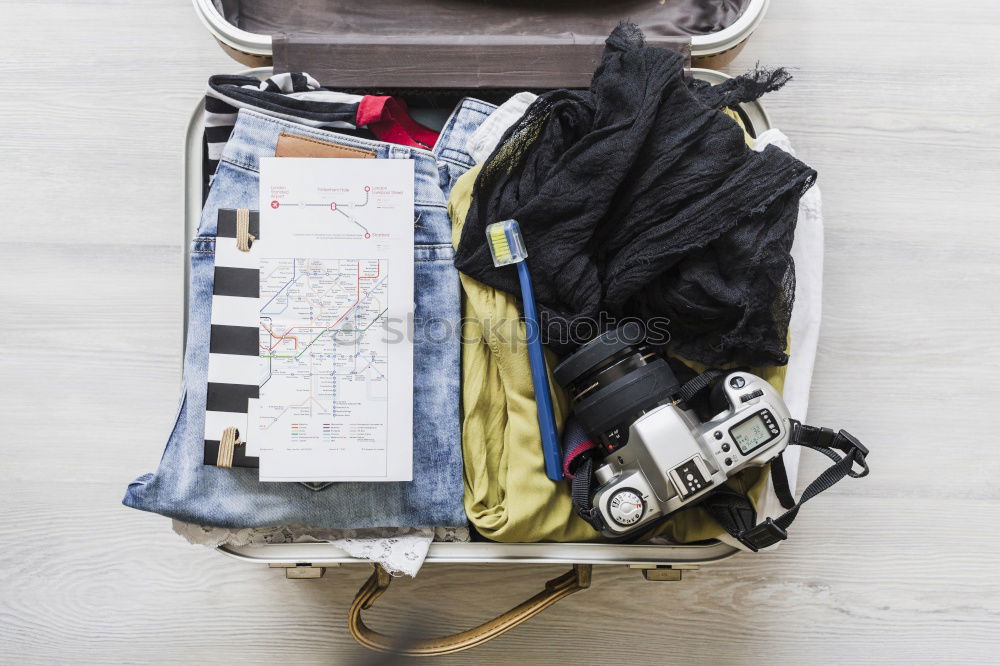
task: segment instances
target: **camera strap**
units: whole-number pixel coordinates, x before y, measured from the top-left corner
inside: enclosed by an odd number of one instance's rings
[[[755,508],[747,497],[726,485],[721,486],[699,503],[728,533],[754,553],[787,538],[787,531],[804,503],[834,485],[845,477],[858,478],[866,476],[869,470],[866,458],[869,450],[847,431],[841,430],[835,434],[831,429],[806,425],[792,419],[789,445],[797,445],[817,451],[828,457],[835,462],[809,484],[797,502],[791,492],[783,459],[780,455],[771,463],[771,476],[776,495],[786,512],[777,518],[768,518],[758,525]],[[594,458],[598,447],[590,441],[574,419],[567,423],[565,435],[564,471],[571,480],[571,497],[578,515],[599,531],[602,521],[592,501]]]
[[[598,447],[588,436],[574,416],[566,422],[561,443],[563,450],[563,474],[571,483],[571,494],[573,505],[578,515],[596,529],[600,530],[601,522],[596,510],[592,505],[591,496],[594,462],[593,457]]]
[[[847,476],[859,478],[867,475],[869,471],[866,460],[868,449],[849,433],[843,430],[835,433],[830,429],[806,425],[792,419],[789,444],[816,450],[833,460],[834,464],[817,477],[803,492],[797,503],[790,488],[783,455],[779,454],[771,464],[771,478],[775,493],[785,513],[775,519],[769,518],[757,525],[755,510],[749,498],[727,486],[723,486],[710,494],[700,503],[728,533],[754,553],[787,538],[787,531],[803,504]],[[719,369],[709,369],[684,384],[678,394],[680,400],[686,403],[729,371]],[[853,470],[856,464],[861,468],[857,471]]]
[[[709,369],[684,383],[677,392],[677,398],[680,402],[687,403],[698,394],[710,386],[729,371],[718,369]]]
[[[771,463],[771,475],[772,485],[776,495],[781,505],[785,509],[790,509],[794,507],[796,502],[790,488],[787,471],[782,452]]]
[[[788,485],[787,474],[780,456],[772,465],[772,479],[775,485],[775,490],[786,512],[777,518],[767,518],[764,522],[746,529],[731,529],[721,520],[728,532],[754,553],[787,538],[787,531],[805,502],[831,487],[845,477],[858,478],[866,476],[870,471],[866,460],[869,450],[852,435],[843,429],[836,433],[832,429],[810,426],[792,419],[789,445],[797,445],[817,451],[835,462],[823,472],[806,487],[799,500],[795,502]],[[717,517],[715,511],[709,506],[709,510]]]

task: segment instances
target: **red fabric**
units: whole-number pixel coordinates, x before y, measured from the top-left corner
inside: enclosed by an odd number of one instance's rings
[[[432,149],[438,138],[438,133],[418,123],[409,115],[404,101],[390,96],[378,96],[366,95],[359,104],[356,116],[357,127],[367,126],[379,140],[400,145],[428,149]]]
[[[574,476],[570,470],[571,465],[582,453],[598,447],[592,441],[588,440],[579,444],[566,454],[563,463],[563,472],[566,477],[573,480]]]

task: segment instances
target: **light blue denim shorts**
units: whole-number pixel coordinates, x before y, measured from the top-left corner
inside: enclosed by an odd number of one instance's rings
[[[466,524],[460,423],[460,284],[453,258],[447,200],[454,182],[475,163],[465,150],[469,137],[496,107],[472,98],[460,102],[444,127],[433,152],[319,130],[247,110],[241,110],[212,185],[191,250],[191,276],[183,393],[178,416],[156,473],[141,476],[128,486],[123,504],[198,524],[231,528],[289,525],[341,528],[456,526]],[[412,159],[415,167],[415,273],[413,471],[412,482],[307,484],[258,482],[258,469],[203,465],[204,435],[216,230],[219,208],[258,208],[259,158],[273,156],[281,132],[373,151],[378,159]],[[420,325],[433,320],[433,327]]]

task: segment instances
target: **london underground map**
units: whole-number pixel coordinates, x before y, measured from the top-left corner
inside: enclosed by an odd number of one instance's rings
[[[410,321],[413,298],[413,164],[402,160],[310,159],[280,158],[263,162],[261,176],[261,237],[259,349],[263,371],[259,399],[260,479],[273,481],[408,480],[412,475],[412,340],[390,326]]]
[[[333,447],[346,454],[342,474],[349,469],[366,469],[373,456],[384,456],[385,427],[388,420],[388,340],[380,323],[386,313],[388,301],[388,274],[381,271],[385,260],[291,259],[270,259],[261,280],[261,294],[269,296],[260,313],[261,355],[268,369],[262,382],[274,382],[267,392],[302,397],[295,403],[270,404],[265,415],[274,417],[269,427],[280,427],[287,420],[292,443]],[[325,418],[321,428],[306,428],[302,422],[313,417]]]

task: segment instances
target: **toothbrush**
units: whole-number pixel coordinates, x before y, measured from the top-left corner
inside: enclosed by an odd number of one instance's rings
[[[486,232],[489,246],[495,267],[516,264],[519,278],[523,303],[529,355],[546,476],[554,481],[561,481],[563,477],[560,451],[544,357],[540,340],[540,329],[531,280],[526,261],[527,251],[518,224],[514,219],[487,225]]]

